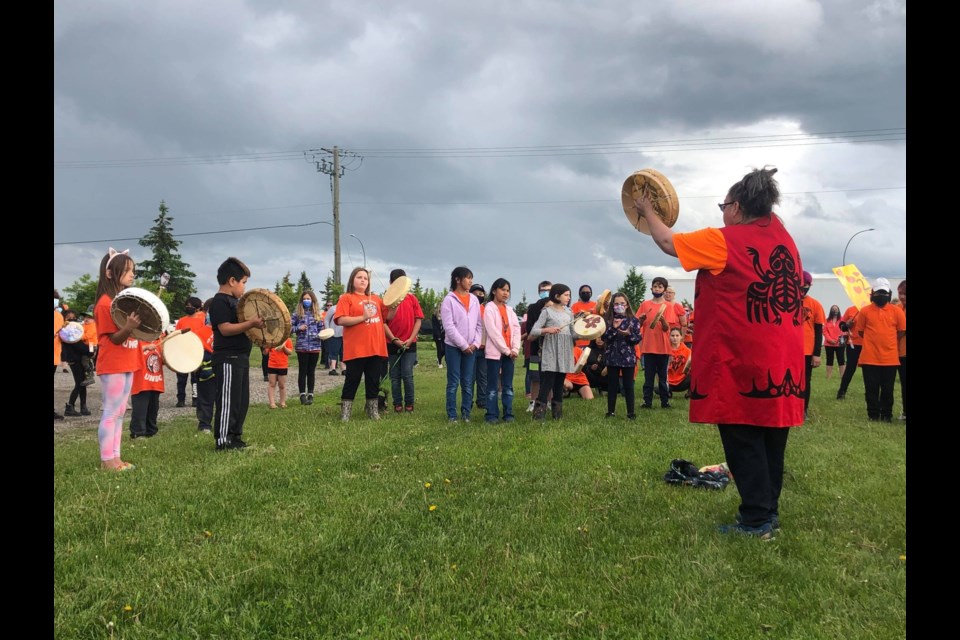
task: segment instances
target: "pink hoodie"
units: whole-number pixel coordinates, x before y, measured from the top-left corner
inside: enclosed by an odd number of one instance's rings
[[[518,355],[520,350],[520,339],[521,333],[519,321],[514,311],[510,306],[506,306],[510,332],[510,340],[511,344],[507,344],[503,336],[503,323],[501,315],[495,302],[489,302],[484,305],[483,322],[484,331],[486,336],[485,349],[485,358],[495,360],[512,355]]]

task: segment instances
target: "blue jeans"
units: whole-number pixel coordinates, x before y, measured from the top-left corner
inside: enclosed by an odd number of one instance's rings
[[[406,405],[407,406],[414,406],[414,391],[413,370],[416,359],[416,351],[406,350],[401,354],[397,353],[389,355],[390,377],[391,381],[393,402],[394,406]],[[401,379],[403,384],[403,393],[401,396]]]
[[[458,385],[461,389],[461,414],[464,419],[469,419],[472,407],[476,352],[466,354],[456,347],[445,344],[445,355],[447,363],[446,412],[448,418],[457,418],[456,401]]]
[[[503,420],[508,421],[514,419],[513,410],[513,381],[515,365],[515,361],[507,356],[501,356],[500,360],[485,359],[487,378],[486,420],[492,422],[497,420],[498,416],[497,394],[498,390],[498,380],[502,390],[501,395],[503,410]]]

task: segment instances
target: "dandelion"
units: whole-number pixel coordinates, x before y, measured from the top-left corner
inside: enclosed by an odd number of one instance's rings
[[[437,509],[437,505],[434,504],[429,506],[429,511],[432,512],[436,510]]]
[[[449,478],[445,478],[444,481],[445,484],[451,484],[451,480]]]
[[[424,488],[428,489],[431,488],[432,484],[429,482],[425,482],[424,484]]]
[[[203,533],[204,537],[208,538],[213,536],[211,535],[213,535],[211,531],[207,530],[204,530]]]
[[[126,604],[125,606],[124,604],[123,610],[126,612],[131,612],[133,609],[131,605],[130,604]]]
[[[900,561],[904,561],[906,560],[906,556],[904,555],[900,555],[899,558]]]
[[[453,563],[455,564],[451,564],[450,568],[454,571],[457,571],[458,567],[457,564]]]

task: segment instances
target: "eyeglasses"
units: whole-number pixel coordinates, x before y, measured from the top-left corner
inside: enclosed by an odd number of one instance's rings
[[[718,207],[722,213],[723,212],[724,212],[726,206],[728,206],[733,204],[737,201],[730,201],[732,202],[718,203]]]

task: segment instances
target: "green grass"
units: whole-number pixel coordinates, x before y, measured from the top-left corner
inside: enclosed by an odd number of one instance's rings
[[[198,436],[194,419],[164,423],[157,438],[124,443],[124,457],[139,465],[133,473],[99,472],[95,428],[60,435],[55,442],[55,550],[54,625],[58,638],[833,638],[901,638],[905,636],[905,426],[867,422],[859,374],[843,403],[834,399],[838,381],[816,370],[810,421],[791,432],[781,510],[782,532],[772,543],[718,535],[713,526],[731,521],[739,501],[735,487],[719,492],[666,485],[661,478],[673,458],[683,457],[701,466],[724,460],[715,427],[688,424],[684,399],[671,411],[642,412],[637,422],[603,419],[605,401],[566,401],[563,421],[534,425],[524,410],[522,368],[516,378],[518,421],[511,425],[486,426],[477,410],[472,424],[447,424],[443,408],[446,369],[437,369],[431,344],[423,344],[416,375],[418,411],[372,423],[356,409],[351,423],[339,423],[339,390],[324,395],[308,408],[293,402],[285,412],[252,406],[244,430],[250,449],[215,453],[211,435]]]

